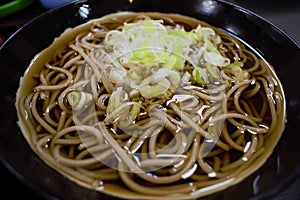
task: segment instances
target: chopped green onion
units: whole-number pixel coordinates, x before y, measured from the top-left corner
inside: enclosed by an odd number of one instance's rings
[[[200,72],[196,69],[195,68],[192,74],[194,78],[200,85],[204,85],[205,83],[201,77]]]
[[[163,20],[156,20],[146,19],[137,22],[129,23],[125,23],[121,31],[117,30],[109,31],[105,37],[104,44],[112,45],[107,48],[108,55],[115,55],[119,64],[113,62],[112,68],[122,68],[126,72],[124,76],[131,89],[137,89],[144,98],[152,98],[178,86],[182,80],[182,76],[187,69],[185,64],[191,64],[193,71],[191,74],[196,82],[202,85],[206,84],[210,78],[215,79],[219,77],[218,71],[220,67],[231,67],[229,58],[223,56],[219,50],[218,46],[221,42],[220,38],[212,28],[199,25],[191,31],[187,31],[183,28],[177,28],[171,29],[163,24]],[[159,76],[163,79],[153,78],[157,72],[163,73],[158,69],[168,69],[177,73],[176,76],[169,76],[172,74],[165,76]],[[125,87],[124,83],[119,85]],[[110,72],[115,72],[111,68]]]
[[[122,95],[124,91],[123,92],[122,87],[116,87],[118,88],[114,91],[112,93],[110,96],[107,108],[107,113],[111,113],[115,110],[121,105],[122,105],[121,98],[122,100]]]
[[[156,83],[152,85],[146,85],[142,86],[139,90],[142,96],[147,99],[152,99],[150,98],[156,97],[160,95],[165,93],[170,87],[170,82],[165,78],[161,78],[158,83]]]
[[[179,37],[185,38],[189,38],[193,43],[196,43],[198,39],[197,34],[196,34],[192,32],[188,32],[183,29],[175,30],[177,29],[171,29],[167,31],[168,34],[173,35]]]
[[[218,52],[210,52],[206,51],[205,53],[204,51],[204,59],[206,62],[211,64],[214,65],[221,67],[227,66],[230,61],[229,59],[224,57]]]
[[[130,114],[130,121],[133,122],[137,117],[140,113],[141,106],[136,104],[134,104]]]
[[[242,63],[244,62],[238,61],[231,63],[224,67],[229,68],[233,68],[240,67],[244,64]]]
[[[207,63],[206,62],[206,66],[208,73],[213,77],[211,78],[216,78],[214,79],[218,78],[219,78],[219,77],[214,70],[216,67],[217,66],[212,66],[211,64]]]
[[[204,37],[204,45],[207,51],[217,53],[219,53],[219,50],[218,52],[217,48],[208,38]]]
[[[167,68],[162,68],[160,69],[156,72],[155,73],[153,76],[153,80],[157,81],[163,78],[168,78],[169,82],[173,85],[171,86],[177,86],[179,83],[181,79],[181,78],[178,72]]]
[[[66,97],[69,104],[73,110],[78,110],[83,108],[89,104],[92,100],[93,98],[92,94],[88,93],[75,91],[72,91],[68,93]]]

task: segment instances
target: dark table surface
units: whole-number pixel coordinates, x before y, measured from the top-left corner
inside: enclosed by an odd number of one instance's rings
[[[245,8],[257,14],[276,26],[288,35],[296,42],[300,45],[300,0],[288,0],[284,1],[280,0],[261,0],[257,1],[253,0],[227,0]],[[16,13],[0,19],[0,46],[6,40],[23,25],[29,21],[47,10],[37,1],[36,1],[28,7]],[[1,164],[0,165],[1,194],[2,198],[9,195],[10,199],[19,199],[20,197],[28,199],[42,199],[39,195],[35,193],[25,185],[17,178],[8,171],[6,167]],[[300,199],[300,176],[285,190],[280,193],[274,198],[278,200],[293,200]]]

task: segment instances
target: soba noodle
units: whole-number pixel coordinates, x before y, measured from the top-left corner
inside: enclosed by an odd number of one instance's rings
[[[171,197],[184,198],[195,198],[219,191],[239,182],[259,168],[269,156],[279,139],[284,127],[285,113],[285,104],[284,95],[279,81],[270,65],[257,54],[234,37],[204,22],[188,17],[175,14],[149,13],[133,13],[121,12],[98,19],[68,30],[55,40],[53,44],[35,58],[21,80],[16,103],[21,128],[32,149],[49,165],[78,184],[116,196],[124,198],[140,198],[162,199]]]

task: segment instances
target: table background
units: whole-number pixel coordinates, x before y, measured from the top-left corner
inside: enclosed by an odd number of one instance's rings
[[[241,6],[257,14],[276,26],[288,35],[300,45],[300,1],[298,0],[248,0],[227,0],[230,2]],[[42,7],[40,3],[36,1],[28,7],[14,14],[0,19],[0,46],[6,40],[17,30],[24,24],[47,10],[46,8]],[[10,199],[15,199],[21,197],[28,199],[43,199],[37,194],[36,194],[8,171],[4,165],[0,164],[1,196],[8,196],[9,194]],[[296,200],[300,199],[300,177],[295,177],[295,181],[291,183],[287,189],[279,193],[274,199],[277,200]]]

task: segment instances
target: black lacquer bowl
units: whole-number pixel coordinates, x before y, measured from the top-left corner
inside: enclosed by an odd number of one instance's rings
[[[238,184],[218,193],[205,197],[205,199],[259,199],[273,196],[285,188],[300,173],[300,136],[299,132],[300,124],[300,97],[298,80],[300,76],[300,71],[298,59],[300,58],[300,48],[291,38],[274,26],[253,13],[240,7],[222,1],[210,0],[154,0],[148,1],[136,0],[132,2],[123,0],[108,0],[94,1],[77,1],[47,12],[34,19],[19,30],[0,48],[0,85],[1,89],[0,108],[0,161],[16,176],[31,188],[46,198],[73,199],[115,199],[104,194],[84,188],[65,178],[47,165],[32,151],[17,125],[17,114],[15,108],[15,100],[20,78],[35,55],[51,44],[54,38],[58,36],[68,27],[73,27],[94,18],[100,17],[106,14],[119,11],[149,11],[177,13],[198,18],[224,30],[246,42],[263,56],[275,69],[279,78],[282,82],[287,102],[287,120],[286,127],[280,140],[273,153],[261,168]]]

